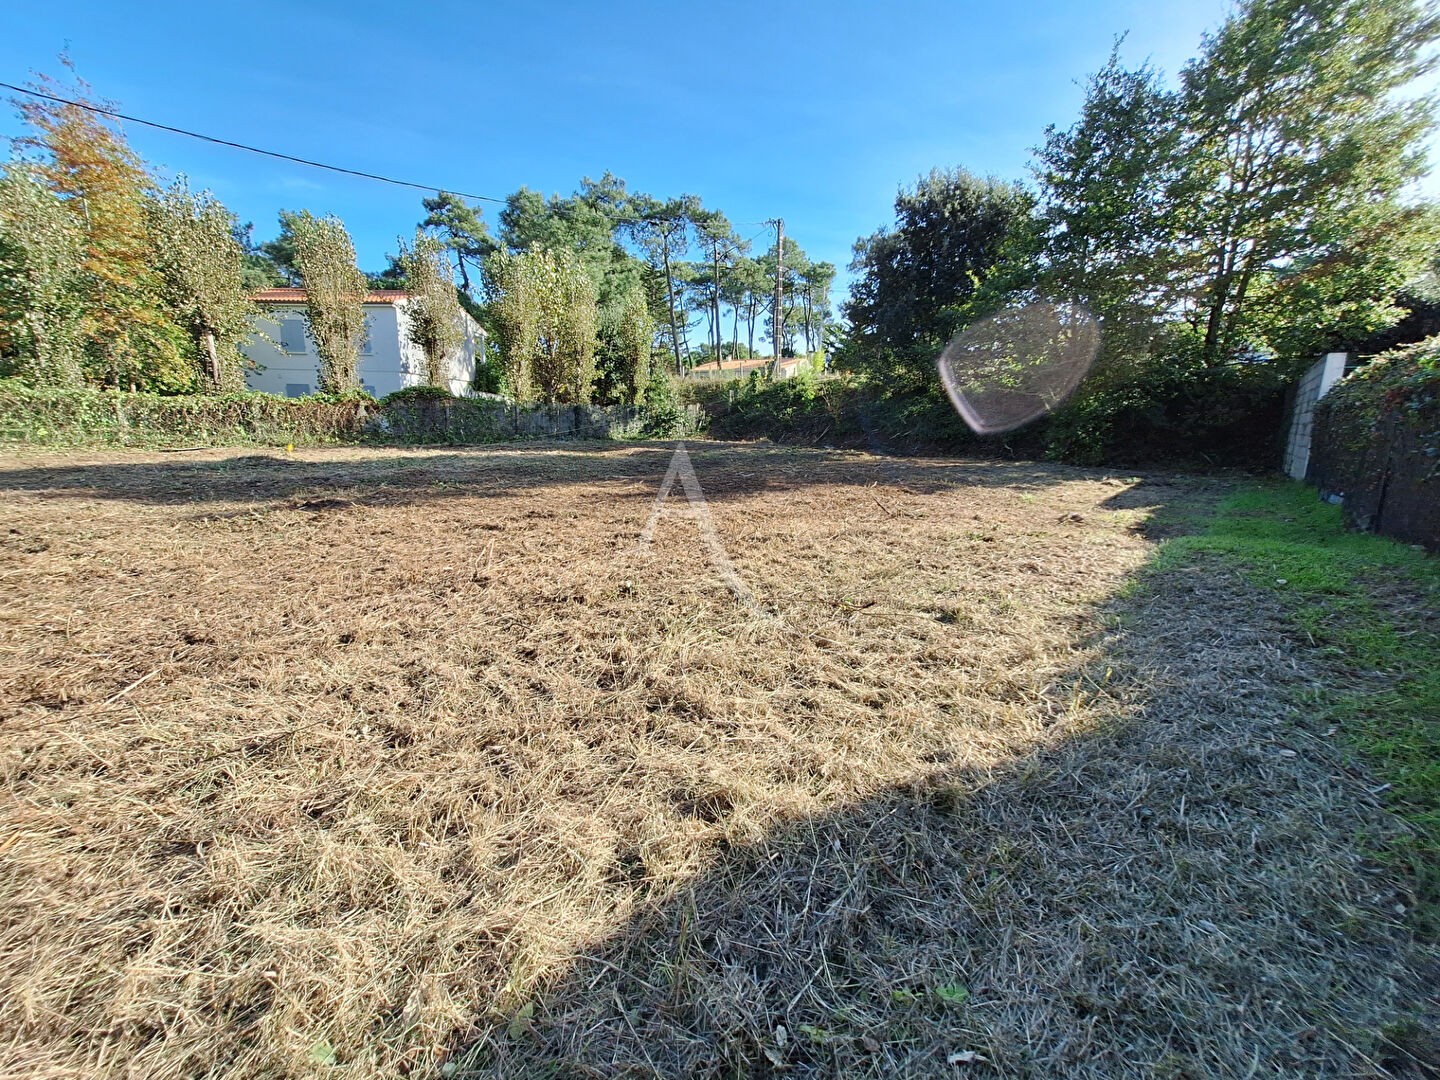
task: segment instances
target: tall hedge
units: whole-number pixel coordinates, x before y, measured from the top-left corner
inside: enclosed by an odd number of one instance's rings
[[[64,446],[99,445],[169,447],[192,445],[299,444],[351,441],[361,436],[379,407],[368,395],[294,398],[251,392],[215,395],[167,395],[125,392],[108,389],[51,389],[31,387],[16,379],[0,379],[0,441]]]

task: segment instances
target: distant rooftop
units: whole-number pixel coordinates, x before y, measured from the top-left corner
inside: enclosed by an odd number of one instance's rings
[[[304,288],[279,287],[264,289],[250,295],[253,302],[260,303],[305,303],[308,297]],[[364,300],[365,304],[392,304],[398,301],[408,299],[409,295],[405,290],[381,289],[367,292]]]
[[[702,373],[733,372],[738,371],[744,373],[751,370],[769,367],[773,362],[773,357],[730,358],[718,364],[713,361],[695,365],[690,371]],[[806,359],[802,357],[783,357],[780,362],[781,368],[797,366]]]

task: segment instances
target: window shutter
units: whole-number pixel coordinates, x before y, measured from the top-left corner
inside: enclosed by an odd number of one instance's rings
[[[281,320],[281,345],[282,351],[292,354],[304,354],[307,350],[304,320],[299,318],[286,318]]]

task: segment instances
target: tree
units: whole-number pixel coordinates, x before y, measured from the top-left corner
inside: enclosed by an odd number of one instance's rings
[[[1287,325],[1365,322],[1395,317],[1386,300],[1415,268],[1394,254],[1426,224],[1423,209],[1404,202],[1405,187],[1424,172],[1424,140],[1434,124],[1429,100],[1401,100],[1396,93],[1434,66],[1430,46],[1440,38],[1440,15],[1412,0],[1247,0],[1203,45],[1202,52],[1182,73],[1181,105],[1186,123],[1187,176],[1172,194],[1188,269],[1189,298],[1203,359],[1212,366],[1251,349],[1267,350],[1286,337]],[[1423,251],[1428,235],[1413,248]]]
[[[403,240],[401,244],[402,250],[399,255],[386,255],[387,264],[385,270],[364,272],[367,286],[370,290],[406,290],[409,285],[404,259]],[[449,277],[449,267],[447,258],[445,272]]]
[[[580,195],[564,199],[557,195],[547,198],[525,186],[508,197],[505,209],[500,213],[501,235],[505,248],[513,253],[546,250],[553,252],[570,251],[590,274],[598,292],[608,274],[626,255],[615,242],[616,222],[604,207]]]
[[[533,363],[540,335],[543,302],[542,283],[529,253],[515,254],[503,251],[491,256],[484,264],[486,291],[491,298],[490,310],[500,351],[505,383],[516,403],[527,404],[534,400]]]
[[[1002,262],[1015,273],[999,284],[1011,291],[1027,290],[1035,297],[1082,304],[1101,320],[1108,357],[1113,360],[1143,356],[1177,303],[1174,199],[1180,194],[1184,172],[1181,116],[1177,95],[1164,91],[1157,73],[1146,67],[1131,72],[1121,67],[1117,45],[1104,69],[1089,80],[1079,121],[1066,131],[1049,126],[1033,170],[1039,183],[1041,207],[1032,235],[1017,236],[1019,249]]]
[[[550,341],[544,352],[547,363],[540,368],[537,380],[542,393],[551,402],[566,400],[576,404],[588,403],[595,372],[594,366],[597,331],[597,300],[594,285],[578,261],[564,252],[554,258],[553,306],[548,313],[551,326]]]
[[[808,262],[800,274],[800,292],[802,303],[807,354],[812,353],[819,347],[823,347],[823,333],[832,313],[830,305],[830,291],[837,273],[836,267],[828,262]]]
[[[541,250],[572,252],[593,282],[597,305],[596,391],[604,398],[624,397],[624,372],[632,362],[615,331],[628,320],[631,296],[638,294],[656,311],[664,311],[657,274],[623,247],[621,237],[628,235],[637,199],[627,189],[624,181],[608,172],[597,181],[586,177],[574,195],[563,199],[558,196],[545,197],[525,188],[511,195],[501,216],[501,242],[511,254]]]
[[[244,252],[235,237],[235,217],[209,192],[193,193],[183,176],[151,202],[149,208],[156,266],[161,275],[163,295],[177,323],[190,333],[198,355],[204,358],[205,378],[215,390],[230,391],[244,389],[242,343],[250,336],[258,309],[250,302],[244,274]]]
[[[636,287],[600,315],[597,365],[607,398],[631,404],[640,404],[650,380],[652,354],[656,327],[647,297],[642,289]]]
[[[358,388],[359,348],[365,333],[363,306],[368,283],[356,265],[355,248],[341,221],[333,215],[318,219],[308,211],[281,212],[282,233],[293,246],[297,270],[306,293],[306,315],[308,330],[320,359],[318,384],[324,393],[344,393]]]
[[[843,363],[885,382],[928,382],[933,376],[933,359],[964,320],[964,306],[996,265],[1007,237],[1028,220],[1033,200],[1019,185],[976,177],[962,169],[933,171],[911,190],[901,190],[895,202],[896,224],[857,241],[850,269],[857,275],[845,311],[852,328]]]
[[[783,280],[785,284],[780,355],[797,356],[797,342],[803,328],[808,340],[814,327],[808,327],[807,300],[805,280],[810,271],[811,263],[809,257],[793,238],[786,238],[785,243]],[[763,257],[768,283],[774,281],[775,251],[774,247]],[[772,309],[770,322],[771,336],[773,341],[775,325],[773,308],[775,303],[771,297],[770,304]]]
[[[85,271],[93,283],[82,324],[88,356],[97,373],[115,386],[181,389],[193,385],[193,369],[184,350],[188,338],[168,317],[160,295],[160,280],[152,267],[147,201],[153,185],[139,157],[131,150],[119,129],[103,116],[114,106],[94,98],[87,83],[77,78],[74,87],[66,87],[43,75],[35,88],[53,96],[68,98],[81,104],[35,99],[15,103],[36,134],[17,140],[18,145],[41,153],[35,169],[80,225],[85,235]],[[62,63],[73,73],[73,66],[62,56]]]
[[[472,206],[461,197],[442,190],[435,198],[427,198],[422,201],[427,215],[420,225],[420,229],[435,230],[444,245],[454,254],[456,271],[461,278],[461,286],[468,295],[472,292],[470,269],[476,270],[478,278],[484,259],[499,248],[491,236],[478,208]]]
[[[706,256],[703,273],[697,275],[697,282],[702,284],[706,297],[706,311],[710,326],[710,341],[714,356],[718,359],[722,353],[723,329],[721,318],[722,295],[727,271],[736,257],[742,254],[745,245],[724,215],[717,211],[707,211],[697,217],[695,223],[696,237]]]
[[[37,385],[75,387],[83,383],[83,320],[90,284],[86,267],[86,242],[83,228],[33,169],[21,162],[12,162],[0,176],[0,355],[14,373]]]
[[[486,262],[487,289],[492,297],[491,310],[497,328],[508,385],[517,402],[525,403],[539,398],[549,403],[587,403],[595,372],[594,365],[597,330],[597,304],[594,285],[577,256],[571,252],[539,249],[517,254],[500,252]]]
[[[406,307],[409,339],[422,349],[426,359],[427,381],[431,386],[448,387],[448,359],[464,342],[463,319],[444,243],[417,228],[412,248],[406,249],[402,242],[399,262],[403,269],[410,297]]]
[[[298,265],[296,248],[293,235],[285,226],[285,220],[282,212],[281,218],[282,232],[275,238],[259,245],[255,252],[264,263],[280,279],[274,283],[281,286],[297,287],[301,285],[301,276]],[[253,265],[260,266],[258,259]]]
[[[682,334],[677,312],[676,285],[676,264],[688,250],[691,223],[701,214],[700,203],[696,196],[683,195],[679,198],[663,202],[648,196],[636,196],[633,214],[629,228],[633,237],[664,276],[670,339],[678,374],[684,374]]]
[[[268,288],[284,286],[291,283],[286,275],[276,263],[254,239],[254,223],[237,224],[233,228],[233,238],[242,251],[242,279],[247,292],[253,293]]]
[[[756,322],[763,305],[763,299],[769,291],[771,278],[767,276],[761,261],[743,257],[737,259],[732,269],[731,277],[735,290],[735,308],[736,324],[734,330],[734,336],[737,346],[739,341],[738,324],[743,317],[747,328],[747,357],[755,355],[754,343]]]

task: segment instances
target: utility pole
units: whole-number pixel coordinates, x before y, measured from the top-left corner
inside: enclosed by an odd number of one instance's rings
[[[773,352],[771,374],[772,379],[779,379],[784,317],[783,312],[783,278],[784,244],[783,219],[776,219],[774,223],[777,230],[777,244],[776,248],[777,258],[773,317],[772,322],[773,340]]]

